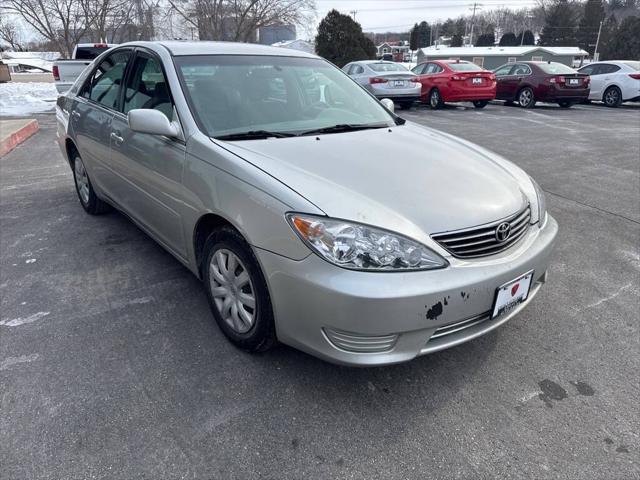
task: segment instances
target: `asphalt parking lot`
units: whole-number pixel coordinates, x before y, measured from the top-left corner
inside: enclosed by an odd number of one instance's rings
[[[0,477],[4,479],[371,479],[482,478],[617,479],[640,478],[640,381],[639,297],[640,293],[640,104],[610,110],[598,105],[580,105],[566,111],[550,104],[529,111],[495,104],[480,110],[452,106],[436,112],[420,107],[400,114],[407,118],[463,137],[505,156],[526,169],[547,192],[548,211],[560,222],[560,233],[547,285],[525,311],[497,331],[467,344],[400,365],[365,370],[332,365],[284,346],[257,357],[242,353],[228,343],[213,321],[198,280],[118,212],[95,218],[85,214],[77,201],[70,172],[54,142],[54,115],[39,115],[40,132],[0,160]]]

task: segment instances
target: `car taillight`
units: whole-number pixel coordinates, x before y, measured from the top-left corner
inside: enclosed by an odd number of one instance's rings
[[[495,81],[496,80],[496,76],[495,74],[491,74],[489,78],[490,78],[491,81]]]
[[[551,77],[549,80],[550,83],[555,84],[565,83],[565,77],[563,76],[554,76],[556,77]]]
[[[629,74],[630,77],[637,80],[640,80],[640,73],[636,73],[638,74]]]
[[[59,70],[58,66],[54,65],[52,69],[52,73],[55,81],[59,81],[60,79],[59,74]]]
[[[376,84],[387,83],[388,81],[388,80],[383,78],[377,77],[370,77],[369,79],[369,83],[372,84]]]
[[[457,75],[453,75],[452,77],[451,75],[451,80],[458,81],[464,80],[464,77]]]
[[[584,86],[589,86],[590,84],[590,76],[588,76],[583,78],[583,82]]]

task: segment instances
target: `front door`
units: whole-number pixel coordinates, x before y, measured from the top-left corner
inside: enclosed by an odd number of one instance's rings
[[[512,73],[516,67],[516,65],[505,65],[494,72],[496,76],[496,98],[503,100],[513,100],[515,97],[519,81],[516,76]]]
[[[183,200],[182,177],[186,148],[184,142],[174,138],[134,132],[129,128],[126,114],[133,109],[154,109],[162,112],[171,120],[175,120],[175,111],[170,91],[159,58],[146,51],[137,51],[126,80],[122,112],[116,114],[113,119],[111,133],[111,163],[121,176],[121,189],[119,193],[119,200],[127,213],[149,230],[163,244],[180,257],[186,258],[186,245],[183,232],[180,212],[184,204]]]

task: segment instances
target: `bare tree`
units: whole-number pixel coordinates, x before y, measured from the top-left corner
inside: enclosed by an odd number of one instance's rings
[[[23,39],[22,32],[20,28],[16,23],[5,17],[0,17],[0,39],[9,45],[12,50],[17,51],[23,51]]]
[[[0,6],[3,10],[17,14],[37,32],[43,37],[55,44],[61,54],[65,57],[70,56],[74,47],[93,22],[89,21],[87,0],[1,0]]]
[[[255,41],[255,35],[259,28],[276,24],[302,24],[315,8],[315,0],[168,0],[169,4],[190,24],[197,30],[201,40],[226,40],[246,42]]]
[[[105,42],[113,42],[119,31],[124,26],[135,23],[134,13],[136,3],[129,0],[91,0],[87,2],[87,12],[88,16],[92,21],[91,33],[96,41]]]

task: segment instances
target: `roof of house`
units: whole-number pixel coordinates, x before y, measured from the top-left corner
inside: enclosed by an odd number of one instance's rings
[[[471,56],[506,56],[511,55],[515,56],[524,55],[537,50],[542,50],[555,55],[587,56],[589,53],[577,47],[557,47],[535,46],[510,46],[474,47],[438,47],[433,46],[420,49],[423,55]]]

